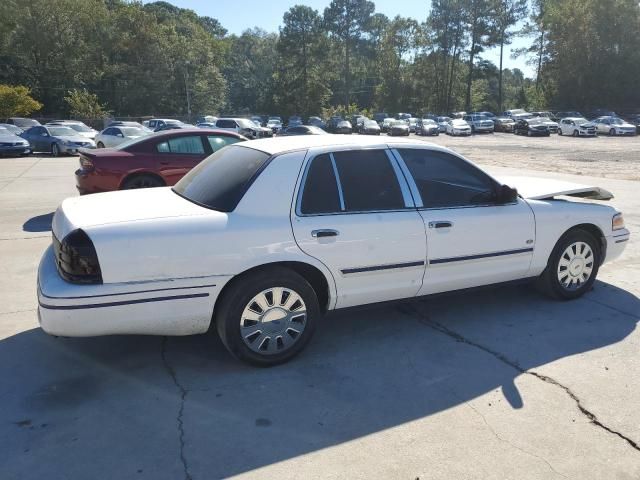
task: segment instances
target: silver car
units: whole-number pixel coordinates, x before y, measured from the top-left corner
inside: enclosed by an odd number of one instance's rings
[[[20,137],[8,129],[0,126],[0,156],[6,156],[27,155],[31,153],[31,148],[28,141]]]
[[[603,117],[599,117],[593,120],[598,134],[607,134],[610,136],[624,135],[629,136],[636,136],[636,127],[629,123],[618,117],[605,116]]]
[[[48,152],[54,156],[58,156],[62,154],[77,154],[81,148],[87,148],[91,149],[96,147],[95,142],[78,134],[79,133],[69,127],[52,125],[42,126],[33,126],[21,134],[21,137],[28,141],[33,151]]]
[[[96,130],[88,126],[82,122],[73,120],[59,120],[50,122],[45,126],[66,126],[76,131],[79,135],[92,140],[95,140],[95,138],[99,132]]]

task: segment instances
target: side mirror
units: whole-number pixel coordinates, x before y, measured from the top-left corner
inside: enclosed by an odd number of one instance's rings
[[[518,193],[516,189],[508,186],[509,185],[502,185],[499,190],[498,199],[498,204],[507,204],[516,202],[518,197]]]

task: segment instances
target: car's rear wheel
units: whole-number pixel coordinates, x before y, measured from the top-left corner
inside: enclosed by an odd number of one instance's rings
[[[123,190],[130,189],[149,188],[160,187],[165,186],[165,183],[159,178],[153,175],[142,174],[130,177],[123,183],[122,188]]]
[[[216,310],[214,319],[217,331],[225,347],[240,360],[259,366],[270,366],[286,362],[300,352],[306,345],[314,333],[320,313],[317,297],[311,285],[301,276],[287,268],[275,267],[261,271],[239,280],[224,293]]]
[[[60,156],[60,150],[57,144],[55,143],[54,142],[51,146],[51,154],[53,157],[57,157]]]
[[[546,268],[537,280],[537,286],[544,293],[554,298],[567,300],[580,297],[591,288],[596,278],[601,261],[601,253],[597,239],[590,233],[581,229],[575,229],[568,232],[558,241],[551,254]]]
[[[101,142],[99,141],[96,146],[98,147],[96,148],[105,148],[105,145]]]

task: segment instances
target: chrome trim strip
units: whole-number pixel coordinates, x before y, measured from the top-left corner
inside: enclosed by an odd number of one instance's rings
[[[512,255],[533,252],[534,248],[532,247],[530,248],[518,249],[514,250],[472,255],[457,257],[444,258],[429,260],[429,264],[431,265],[447,263],[463,261],[502,256]]]
[[[425,265],[425,261],[415,261],[413,262],[408,262],[395,264],[379,265],[372,266],[366,267],[362,267],[343,269],[341,271],[342,274],[350,274],[367,272],[396,269],[403,268],[423,266]]]
[[[115,307],[119,306],[144,303],[186,299],[195,298],[208,297],[209,293],[198,293],[200,294],[182,295],[164,297],[160,297],[113,302],[96,304],[70,305],[49,305],[39,302],[39,306],[46,309],[55,310],[68,310],[87,309],[111,307]]]
[[[404,203],[406,208],[415,208],[415,204],[407,182],[406,177],[400,168],[399,163],[390,150],[391,149],[385,149],[385,152],[390,163],[393,169],[395,174],[403,196]]]
[[[414,179],[404,161],[404,160],[399,152],[396,148],[391,148],[390,151],[393,156],[396,160],[409,186],[410,191],[416,208],[423,208],[424,206],[422,199]]]
[[[345,212],[345,205],[342,187],[337,167],[333,153],[329,154],[333,169],[337,184],[338,191],[341,211]]]
[[[624,238],[626,239],[616,240],[615,242],[616,244],[626,242],[630,239],[628,238]]]

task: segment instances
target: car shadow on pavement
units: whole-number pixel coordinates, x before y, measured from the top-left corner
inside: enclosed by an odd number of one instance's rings
[[[640,313],[640,300],[628,292],[599,281],[594,291],[574,302],[554,302],[524,287],[501,287],[338,312],[329,315],[306,351],[288,364],[268,369],[248,367],[232,359],[214,336],[170,337],[129,336],[76,339],[49,337],[37,328],[0,341],[1,413],[0,463],[7,478],[143,478],[156,479],[228,477],[330,447],[450,409],[499,388],[512,408],[519,408],[529,400],[519,393],[513,381],[525,370],[534,369],[562,358],[619,343],[635,329]]]
[[[51,231],[53,217],[55,212],[51,212],[46,214],[35,216],[27,220],[23,225],[23,231],[28,232],[42,232]]]

